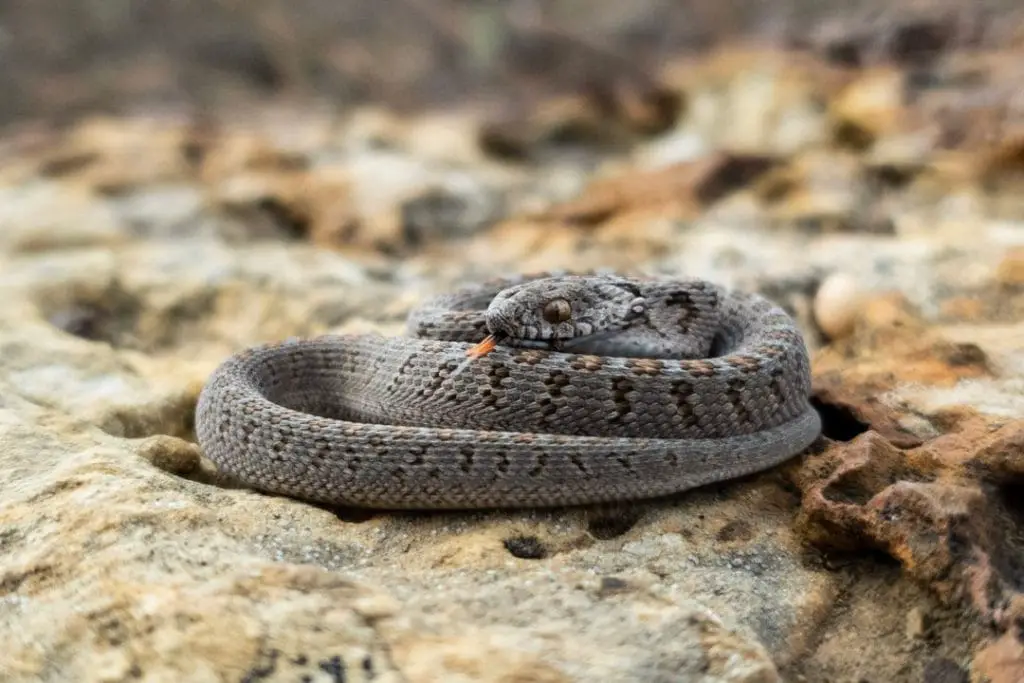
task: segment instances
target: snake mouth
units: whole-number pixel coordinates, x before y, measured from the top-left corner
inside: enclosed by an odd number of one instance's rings
[[[497,347],[498,343],[504,340],[508,336],[503,333],[495,333],[487,336],[481,341],[467,350],[466,355],[471,358],[479,358],[490,353]]]
[[[538,349],[572,353],[574,348],[598,341],[602,341],[613,337],[617,333],[614,331],[605,331],[568,339],[560,338],[541,340],[515,339],[512,345],[517,348]],[[489,335],[466,351],[466,355],[472,358],[480,358],[490,353],[500,344],[508,342],[512,338],[507,333],[500,332]]]
[[[509,341],[512,337],[506,333],[498,332],[489,335],[478,343],[466,350],[466,356],[473,358],[480,358],[494,351],[499,344]],[[551,350],[560,351],[567,340],[560,339],[542,340],[537,340],[515,339],[511,346],[518,348]]]

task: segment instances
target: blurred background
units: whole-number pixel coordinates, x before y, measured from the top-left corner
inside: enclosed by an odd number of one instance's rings
[[[627,3],[597,0],[345,0],[207,0],[6,0],[0,4],[0,123],[41,116],[60,123],[89,112],[122,113],[140,108],[193,107],[238,107],[268,98],[321,99],[342,105],[377,102],[404,108],[446,104],[461,98],[490,97],[510,104],[567,88],[598,88],[614,79],[643,77],[676,55],[699,53],[738,39],[808,50],[839,66],[860,67],[886,62],[924,65],[944,51],[961,47],[1008,45],[1021,38],[1017,16],[1024,11],[1016,0],[899,0],[689,0],[638,0]]]

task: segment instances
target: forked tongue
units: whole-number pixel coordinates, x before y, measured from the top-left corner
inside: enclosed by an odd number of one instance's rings
[[[496,336],[492,335],[488,335],[486,338],[466,351],[466,355],[472,358],[476,358],[481,357],[489,353],[495,349],[497,344]]]

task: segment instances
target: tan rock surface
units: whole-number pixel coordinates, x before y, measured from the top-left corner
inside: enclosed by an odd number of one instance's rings
[[[350,116],[340,123],[318,111],[285,111],[235,127],[134,119],[95,119],[13,149],[0,175],[0,681],[695,681],[1014,681],[1022,660],[1024,522],[1020,502],[1024,472],[1024,287],[1019,273],[1024,221],[988,184],[995,162],[986,149],[951,157],[926,136],[886,157],[916,131],[915,105],[891,96],[893,65],[850,70],[753,51],[719,55],[664,76],[679,108],[659,107],[659,89],[623,84],[613,100],[561,98],[534,113],[512,162],[494,157],[495,122],[462,112],[423,118]],[[685,273],[763,292],[794,312],[813,351],[815,401],[825,420],[825,436],[809,453],[769,472],[656,501],[565,510],[393,514],[321,507],[243,489],[220,477],[193,441],[193,404],[206,377],[230,352],[262,341],[332,332],[402,333],[404,315],[422,297],[472,279],[549,268]],[[572,125],[596,130],[590,157],[562,154],[551,140]],[[840,119],[867,133],[859,145],[835,131]],[[646,139],[627,153],[608,152],[602,130],[618,143]],[[678,158],[685,135],[703,139],[692,158]],[[998,189],[1014,188],[1004,162]]]

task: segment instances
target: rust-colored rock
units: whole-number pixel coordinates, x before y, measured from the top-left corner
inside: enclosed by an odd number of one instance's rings
[[[1021,514],[1019,498],[1024,469],[1024,421],[1019,420],[1000,425],[968,411],[948,414],[949,424],[938,425],[947,432],[914,448],[900,449],[873,430],[864,433],[847,443],[831,442],[822,453],[810,456],[796,476],[804,495],[798,523],[808,538],[819,546],[848,551],[867,548],[880,549],[898,559],[907,573],[930,587],[945,603],[967,605],[982,621],[993,625],[1004,638],[979,653],[986,668],[1004,677],[1011,669],[1009,662],[1021,660],[1010,645],[1020,632],[1020,614],[1024,599],[1019,581],[1020,558],[1024,556],[1024,537],[1020,536]]]

